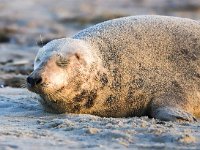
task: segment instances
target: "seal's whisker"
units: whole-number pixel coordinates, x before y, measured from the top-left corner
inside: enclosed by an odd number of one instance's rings
[[[27,88],[27,84],[25,83],[23,83],[19,86],[22,88]]]
[[[40,33],[40,39],[42,46],[44,46],[43,39],[42,40],[42,35]]]

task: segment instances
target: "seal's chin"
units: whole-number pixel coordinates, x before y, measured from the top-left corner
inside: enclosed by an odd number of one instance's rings
[[[39,94],[41,93],[41,88],[35,87],[37,86],[32,87],[29,85],[27,85],[27,89],[32,92]]]
[[[45,92],[47,88],[43,85],[38,85],[32,86],[29,84],[27,84],[27,89],[32,92],[39,94],[41,94]]]
[[[44,98],[45,96],[47,98],[44,99],[47,99],[48,96],[48,98],[53,97],[55,98],[56,96],[59,92],[54,86],[51,86],[47,84],[40,84],[42,85],[37,85],[33,87],[28,87],[28,90],[37,94],[38,94]]]

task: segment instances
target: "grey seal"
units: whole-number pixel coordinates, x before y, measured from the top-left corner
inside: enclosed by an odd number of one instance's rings
[[[200,115],[200,23],[194,20],[183,18],[151,15],[149,16],[133,16],[115,19],[103,22],[83,30],[71,37],[53,40],[40,49],[36,57],[34,64],[34,70],[27,79],[27,85],[29,90],[39,94],[42,98],[41,102],[46,109],[59,113],[78,113],[91,114],[106,117],[121,117],[144,116],[144,115],[166,121],[172,121],[181,120],[192,121]]]

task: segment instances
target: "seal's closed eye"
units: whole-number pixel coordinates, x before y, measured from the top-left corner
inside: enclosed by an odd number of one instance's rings
[[[69,64],[69,60],[60,60],[55,63],[60,67],[65,67]]]
[[[69,64],[69,60],[64,57],[60,55],[59,56],[59,57],[57,61],[56,60],[56,64],[60,67],[65,67]]]

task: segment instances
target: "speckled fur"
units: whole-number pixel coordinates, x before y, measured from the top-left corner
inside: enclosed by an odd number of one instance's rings
[[[181,119],[190,121],[194,119],[193,115],[197,117],[200,115],[200,22],[183,18],[160,16],[134,16],[111,20],[96,25],[79,32],[71,38],[81,40],[87,43],[92,47],[91,51],[98,56],[101,63],[97,61],[102,66],[94,68],[91,79],[87,81],[89,85],[90,89],[82,89],[74,95],[74,100],[79,105],[74,113],[88,113],[108,117],[125,117],[146,115],[163,120],[176,120]],[[57,109],[61,109],[58,105]],[[168,114],[169,111],[174,112]]]

